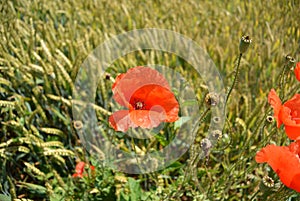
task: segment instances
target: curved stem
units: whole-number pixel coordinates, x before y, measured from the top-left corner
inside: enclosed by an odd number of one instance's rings
[[[241,60],[242,54],[241,52],[238,58],[237,65],[236,64],[234,79],[232,84],[227,95],[225,104],[227,103],[230,95],[233,89],[236,85],[238,80],[237,78],[239,73],[240,62]]]
[[[176,198],[180,192],[181,191],[184,184],[187,181],[188,177],[188,173],[189,175],[192,171],[191,170],[195,164],[197,164],[200,159],[200,157],[199,157],[201,153],[199,154],[190,154],[193,156],[190,156],[190,160],[187,165],[184,173],[183,180],[179,186],[175,195]],[[203,121],[207,115],[210,110],[210,108],[207,108],[198,119],[197,121],[197,125]],[[194,132],[198,132],[198,126],[196,130],[194,126],[192,133],[196,137],[197,134]],[[193,144],[192,146],[194,146]]]

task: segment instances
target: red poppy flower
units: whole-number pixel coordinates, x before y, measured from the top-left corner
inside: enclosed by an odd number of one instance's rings
[[[157,71],[148,67],[138,66],[130,69],[124,74],[119,75],[112,87],[113,95],[114,100],[124,107],[128,108],[128,110],[122,110],[114,112],[109,118],[110,125],[117,131],[121,131],[126,132],[130,127],[152,128],[157,126],[162,122],[175,122],[178,118],[179,105],[173,93],[171,92],[170,87],[166,79]]]
[[[77,163],[77,164],[75,168],[75,172],[77,172],[73,174],[72,177],[78,177],[82,178],[84,176],[83,174],[85,166],[86,163],[84,162],[81,162]],[[95,169],[95,167],[94,166],[90,166],[90,168],[93,172]]]
[[[274,110],[274,116],[277,121],[277,123],[278,129],[283,123],[285,127],[285,130],[289,138],[293,140],[297,139],[300,135],[300,94],[293,95],[295,96],[283,104],[282,103],[280,99],[277,95],[274,89],[272,89],[269,94],[268,97],[268,102],[270,103]]]
[[[255,157],[256,162],[261,163],[267,162],[277,174],[282,182],[284,184],[288,187],[297,191],[300,192],[300,158],[299,160],[300,152],[300,140],[292,143],[288,146],[283,146],[269,145],[264,148],[257,153]]]
[[[295,69],[294,70],[295,75],[297,80],[300,81],[300,63],[299,61],[296,65]]]

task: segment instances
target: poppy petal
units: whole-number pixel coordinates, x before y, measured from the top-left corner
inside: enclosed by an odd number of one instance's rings
[[[282,123],[279,117],[278,118],[279,112],[281,108],[282,103],[280,99],[276,93],[277,92],[273,89],[272,88],[268,95],[268,101],[271,105],[274,110],[274,116],[277,121],[277,127],[281,127],[280,126]]]
[[[267,162],[278,175],[280,179],[286,186],[291,187],[294,181],[295,176],[299,174],[300,174],[300,163],[299,159],[296,154],[292,153],[289,149],[288,147],[284,146],[268,145],[257,153],[255,158],[256,162],[260,163]]]
[[[85,162],[82,162],[82,161],[78,163],[77,164],[75,168],[76,173],[81,174],[82,174],[84,170]]]
[[[71,176],[74,178],[78,177],[82,178],[83,176],[84,175],[77,173],[75,173]]]
[[[112,127],[117,131],[127,132],[125,131],[127,131],[129,127],[136,127],[131,121],[129,115],[129,110],[121,110],[113,113],[109,118],[109,122]]]
[[[293,189],[298,192],[300,193],[300,173],[299,173],[294,176],[292,181],[289,187],[292,189]]]
[[[291,125],[297,124],[295,123],[297,122],[293,120],[291,114],[291,109],[288,107],[282,106],[282,107],[278,115],[279,119],[281,119],[282,123],[286,125],[286,124]]]
[[[291,152],[299,155],[300,153],[300,140],[296,140],[298,141],[292,142],[289,146],[289,148]]]
[[[138,100],[142,100],[145,105],[145,109],[148,110],[155,111],[164,115],[165,117],[166,118],[162,121],[169,122],[173,122],[177,120],[178,119],[179,105],[173,93],[168,89],[159,85],[155,85],[151,84],[152,85],[146,85],[136,90],[130,100],[130,104],[134,106],[135,102]]]
[[[130,112],[130,118],[133,123],[137,126],[139,126],[142,128],[152,128],[156,127],[165,119],[165,115],[159,112],[148,110],[133,110],[131,111]]]
[[[295,94],[290,100],[286,101],[283,105],[286,107],[290,108],[291,112],[291,115],[293,119],[297,121],[298,120],[300,124],[300,94]]]
[[[292,140],[296,140],[300,139],[300,125],[298,124],[299,125],[295,125],[289,126],[290,125],[285,125],[285,131],[288,137]]]
[[[300,81],[300,63],[299,61],[296,65],[295,69],[294,70],[295,76],[298,81]]]
[[[295,140],[299,137],[300,137],[300,126],[299,122],[297,125],[297,121],[293,119],[292,115],[291,114],[292,112],[290,108],[286,107],[285,108],[285,104],[281,109],[279,113],[279,118],[283,123],[285,127],[285,131],[287,135],[290,139]]]
[[[159,85],[168,89],[170,89],[169,85],[166,79],[157,71],[151,68],[147,67],[138,66],[130,69],[124,74],[119,75],[116,79],[116,81],[113,86],[112,90],[114,94],[113,99],[121,105],[128,107],[128,103],[131,97],[136,90],[145,85],[154,84]]]

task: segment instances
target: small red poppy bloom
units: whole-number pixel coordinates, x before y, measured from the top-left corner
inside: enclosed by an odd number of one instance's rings
[[[79,177],[81,178],[85,175],[83,174],[86,163],[81,161],[82,162],[77,163],[77,164],[75,168],[75,172],[77,172],[73,174],[72,177]],[[90,166],[90,168],[93,172],[95,169],[95,167],[94,166]]]
[[[299,61],[296,65],[295,69],[294,70],[295,75],[297,80],[300,81],[300,63]]]
[[[290,139],[295,140],[300,136],[300,94],[293,95],[295,96],[283,104],[282,103],[280,99],[276,93],[274,89],[272,89],[269,93],[268,97],[268,101],[271,105],[274,110],[274,116],[277,121],[277,125],[278,129],[282,124],[284,124],[286,133]]]
[[[300,193],[300,158],[299,160],[300,152],[300,140],[292,143],[288,146],[283,146],[269,145],[262,149],[256,154],[255,158],[256,162],[261,163],[267,162],[277,174],[282,182],[284,184],[288,187]]]
[[[117,131],[126,132],[130,127],[152,128],[157,126],[162,122],[173,122],[178,119],[179,105],[166,79],[157,71],[151,68],[139,66],[130,69],[124,74],[117,76],[116,80],[112,87],[113,95],[114,100],[124,107],[128,108],[128,110],[122,110],[114,112],[109,118],[110,125]]]

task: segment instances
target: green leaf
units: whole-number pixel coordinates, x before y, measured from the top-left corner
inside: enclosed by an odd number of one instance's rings
[[[139,182],[132,178],[129,178],[128,180],[130,192],[130,197],[132,201],[136,200],[140,200],[142,192],[141,191],[140,185]]]
[[[162,144],[162,146],[166,146],[168,143],[168,141],[167,141],[165,136],[160,134],[156,135],[155,134],[155,138],[159,141],[158,142]]]
[[[190,99],[192,100],[187,100],[182,103],[181,105],[182,107],[185,106],[196,106],[198,103],[199,102],[195,99]]]
[[[40,194],[46,194],[47,190],[44,186],[34,184],[23,182],[18,182],[18,186],[21,187],[23,187]]]
[[[174,171],[177,169],[179,169],[184,165],[177,161],[173,163],[164,169],[162,172],[165,173],[169,172]]]
[[[130,197],[123,192],[120,192],[120,201],[130,201]]]
[[[183,124],[190,120],[190,117],[183,116],[185,117],[180,117],[174,124],[174,129],[180,128]]]
[[[0,194],[0,201],[11,201],[11,196],[6,195],[2,194]]]

